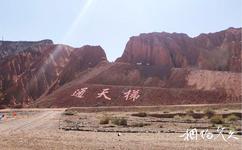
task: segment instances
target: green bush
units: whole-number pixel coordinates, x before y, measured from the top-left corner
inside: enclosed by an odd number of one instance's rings
[[[127,126],[127,119],[123,118],[113,118],[112,121],[113,124],[120,126]]]
[[[210,117],[214,116],[215,113],[216,112],[211,109],[206,109],[204,112],[204,113],[208,118],[212,118]]]
[[[179,115],[175,115],[173,118],[177,120],[180,120],[181,118],[181,116]]]
[[[185,115],[183,118],[183,120],[189,122],[191,122],[195,119],[193,117],[189,115]]]
[[[131,126],[133,127],[142,127],[150,125],[151,124],[143,123],[136,123]]]
[[[226,117],[227,122],[228,121],[235,121],[239,120],[239,117],[233,114],[232,114]]]
[[[225,108],[224,111],[229,111],[229,109],[227,108]]]
[[[110,118],[108,117],[103,117],[102,119],[101,117],[100,124],[109,124]]]
[[[215,115],[210,118],[211,123],[216,124],[223,124],[224,122],[224,120],[222,116],[220,115]]]
[[[75,115],[77,113],[74,111],[67,110],[62,114],[67,115]]]
[[[194,113],[194,111],[190,109],[188,110],[186,110],[186,114],[189,114],[190,115]]]
[[[131,114],[131,116],[143,117],[147,117],[147,113],[143,112],[138,112],[140,113]]]

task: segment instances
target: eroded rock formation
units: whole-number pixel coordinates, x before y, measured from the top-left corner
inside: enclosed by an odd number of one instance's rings
[[[236,103],[241,102],[241,61],[242,57],[241,50],[241,28],[230,28],[216,33],[202,34],[193,38],[181,33],[154,33],[142,34],[138,36],[131,37],[127,44],[122,56],[113,63],[108,62],[104,50],[99,46],[91,46],[87,45],[80,48],[74,48],[65,45],[55,44],[49,40],[45,40],[37,42],[16,42],[0,41],[0,107],[25,107],[29,106],[36,107],[60,107],[83,106],[147,105],[176,104],[222,103]],[[123,93],[129,90],[140,90],[140,98],[134,102],[124,100]],[[110,89],[110,95],[114,99],[111,101],[97,98],[97,93],[106,88]],[[88,88],[86,96],[81,99],[71,96],[73,92],[81,88]]]
[[[241,61],[242,57],[241,52],[241,28],[229,28],[229,29],[215,33],[203,34],[193,38],[190,37],[185,34],[175,33],[170,34],[165,32],[159,33],[155,33],[141,34],[138,36],[131,37],[127,44],[122,56],[116,60],[119,62],[127,62],[135,64],[149,65],[168,66],[177,68],[194,67],[199,69],[203,69],[224,71],[241,72]]]
[[[4,100],[0,101],[0,105],[8,105],[14,107],[22,107],[29,104],[38,98],[45,93],[58,81],[61,74],[61,82],[66,82],[70,79],[71,80],[74,75],[80,71],[96,65],[102,60],[106,60],[106,56],[102,48],[100,47],[85,46],[79,49],[76,49],[69,46],[63,45],[55,45],[52,41],[48,40],[37,42],[11,42],[5,41],[1,42],[0,48],[1,52],[0,77],[0,87],[3,92],[5,96]],[[64,78],[68,76],[68,79]]]

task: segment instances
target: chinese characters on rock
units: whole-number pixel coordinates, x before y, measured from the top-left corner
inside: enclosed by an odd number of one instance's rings
[[[109,93],[109,89],[107,88],[108,89],[103,89],[101,93],[98,93],[97,99],[98,98],[99,98],[103,97],[108,100],[110,100],[112,99],[105,94],[108,94]]]
[[[121,93],[123,94],[124,100],[128,101],[132,101],[135,102],[140,96],[140,90],[129,90],[126,92]],[[85,97],[85,93],[86,93],[88,89],[87,87],[83,87],[85,88],[78,89],[74,91],[71,95],[71,96],[75,97],[80,98],[80,99]],[[112,99],[109,95],[110,89],[108,88],[103,89],[98,94],[97,92],[97,97],[95,98],[103,98],[110,101]]]
[[[135,101],[136,100],[140,97],[139,92],[139,90],[130,90],[128,91],[123,93],[126,100],[126,101],[129,100]]]
[[[74,92],[71,96],[73,96],[79,98],[83,98],[85,93],[86,93],[86,92],[88,88],[86,87],[84,88],[78,89],[75,91]]]

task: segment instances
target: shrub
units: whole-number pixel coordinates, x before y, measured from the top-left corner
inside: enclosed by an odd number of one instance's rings
[[[127,119],[123,118],[113,118],[112,121],[113,124],[120,126],[127,126]]]
[[[76,113],[76,112],[68,110],[67,110],[62,114],[67,115],[75,115]]]
[[[131,126],[133,127],[142,127],[150,125],[151,124],[143,123],[136,123]]]
[[[190,114],[189,115],[194,113],[194,111],[190,109],[188,110],[186,110],[186,114]]]
[[[131,114],[132,116],[143,117],[147,117],[147,113],[143,112],[138,112],[140,113]]]
[[[224,122],[224,120],[222,116],[220,115],[215,115],[210,118],[211,123],[216,124],[223,124]]]
[[[177,120],[180,120],[181,118],[181,116],[179,115],[175,115],[173,118]]]
[[[214,116],[215,112],[214,111],[210,109],[206,109],[204,112],[204,113],[208,118],[212,118],[210,117]]]
[[[103,117],[102,119],[101,117],[100,124],[109,124],[110,118],[108,117]]]
[[[229,128],[229,130],[234,132],[240,128],[236,128],[236,126],[232,125],[230,125]]]
[[[195,119],[193,117],[189,115],[185,115],[183,118],[184,121],[190,122]]]
[[[233,114],[232,114],[226,117],[227,122],[228,121],[235,121],[239,120],[239,117]]]

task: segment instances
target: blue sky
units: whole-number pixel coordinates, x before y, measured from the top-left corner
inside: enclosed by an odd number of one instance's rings
[[[105,50],[109,60],[113,61],[121,55],[130,36],[140,35],[140,33],[155,32],[181,32],[186,33],[190,36],[196,36],[202,33],[214,32],[233,27],[242,27],[242,0],[67,0],[0,0],[0,36],[7,40],[31,40],[51,39],[56,43],[61,43],[70,45],[76,47],[80,47],[87,44],[92,45],[101,45]]]

